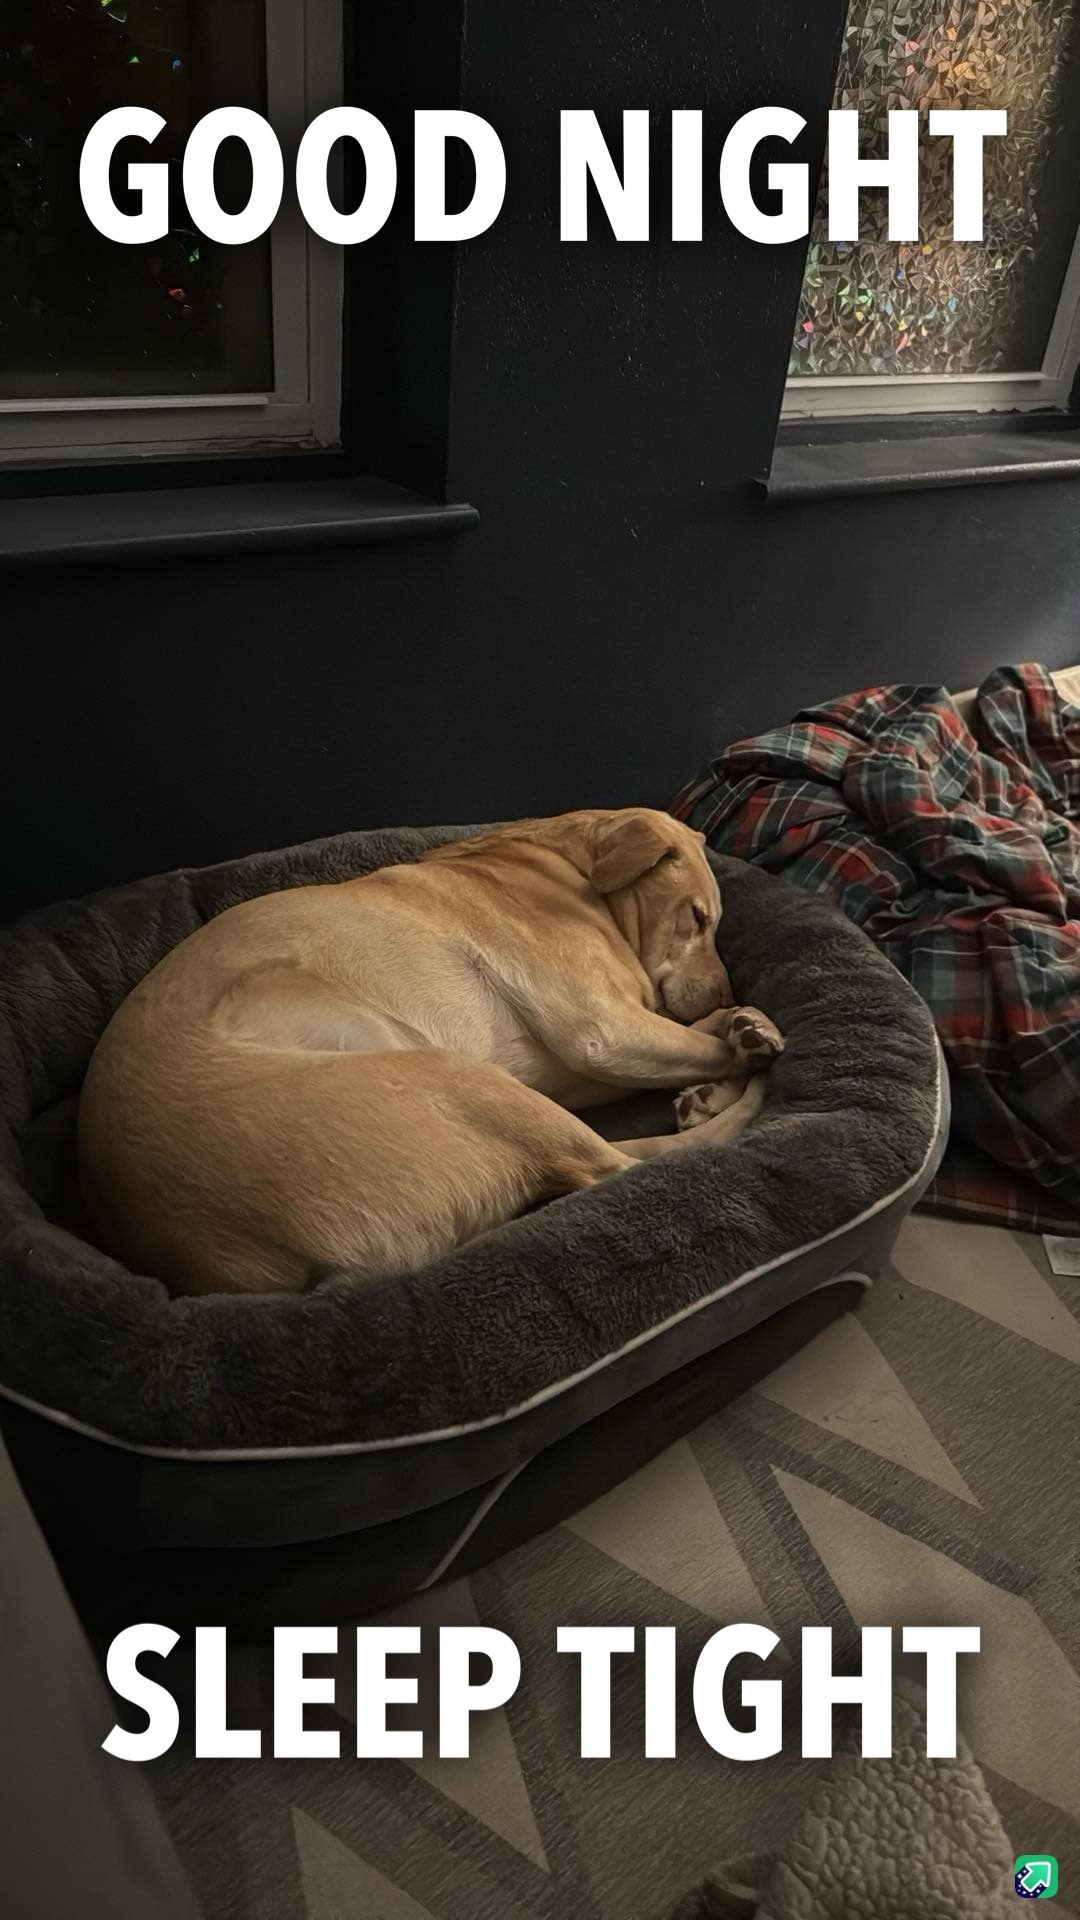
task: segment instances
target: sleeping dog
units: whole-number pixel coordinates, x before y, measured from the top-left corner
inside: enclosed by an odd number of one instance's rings
[[[79,1165],[87,1204],[103,1243],[135,1270],[155,1274],[174,1292],[304,1290],[330,1265],[376,1275],[414,1269],[540,1202],[624,1173],[640,1161],[703,1141],[734,1142],[762,1107],[762,1071],[783,1049],[778,1029],[756,1008],[736,1008],[714,941],[722,902],[699,835],[660,811],[583,811],[509,826],[430,850],[419,863],[386,868],[352,881],[269,894],[229,909],[179,944],[122,1003],[96,1049],[80,1100]],[[577,1112],[644,1088],[676,1088],[677,1133],[609,1144]]]

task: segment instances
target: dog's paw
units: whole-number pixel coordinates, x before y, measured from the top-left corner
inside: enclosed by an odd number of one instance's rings
[[[745,1083],[728,1081],[723,1083],[703,1083],[686,1089],[675,1099],[674,1108],[678,1131],[687,1131],[703,1124],[737,1103],[744,1093]]]
[[[737,1069],[749,1074],[759,1072],[769,1067],[784,1050],[784,1040],[775,1024],[757,1008],[743,1006],[732,1017],[728,1035],[730,1045],[734,1053]]]

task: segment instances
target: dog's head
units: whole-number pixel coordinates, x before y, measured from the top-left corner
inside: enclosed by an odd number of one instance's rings
[[[718,884],[705,856],[703,836],[667,814],[647,807],[621,810],[586,810],[537,824],[547,830],[534,836],[568,859],[605,900],[623,936],[635,951],[657,994],[659,1010],[687,1024],[734,1002],[727,973],[716,952],[715,937],[722,910]]]

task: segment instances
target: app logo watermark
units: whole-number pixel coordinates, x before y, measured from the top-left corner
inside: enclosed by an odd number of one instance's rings
[[[1018,1856],[1014,1864],[1014,1882],[1016,1894],[1022,1898],[1053,1898],[1058,1890],[1058,1863],[1052,1855],[1036,1855]]]

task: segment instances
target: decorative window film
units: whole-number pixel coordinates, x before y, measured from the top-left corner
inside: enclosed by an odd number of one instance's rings
[[[887,240],[887,195],[876,189],[862,191],[859,243],[829,242],[824,204],[815,213],[789,371],[790,376],[972,375],[1032,371],[1041,366],[1080,217],[1079,104],[1077,95],[1078,0],[850,0],[833,106],[860,111],[862,154],[885,156],[889,109],[1006,109],[1008,134],[984,141],[984,243],[953,242],[952,140],[924,137],[921,143],[920,241],[900,244]]]

